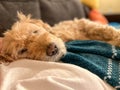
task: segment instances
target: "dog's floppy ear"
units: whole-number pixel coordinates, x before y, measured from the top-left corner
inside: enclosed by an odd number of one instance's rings
[[[51,31],[51,26],[48,24],[39,19],[33,19],[31,18],[31,14],[26,15],[28,16],[25,15],[21,12],[17,12],[17,15],[19,19],[19,22],[27,22],[35,24],[38,26],[42,27],[48,31]],[[16,24],[17,24],[17,23],[16,22]]]
[[[30,20],[31,16],[30,14],[26,16],[27,15],[25,15],[21,12],[17,12],[18,19],[21,21],[26,21]]]
[[[5,63],[9,63],[14,61],[15,60],[10,57],[6,55],[0,54],[0,64]]]

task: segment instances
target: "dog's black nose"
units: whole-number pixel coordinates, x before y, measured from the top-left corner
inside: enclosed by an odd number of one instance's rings
[[[47,48],[46,53],[48,56],[52,56],[57,54],[58,53],[58,49],[55,43],[50,43]]]

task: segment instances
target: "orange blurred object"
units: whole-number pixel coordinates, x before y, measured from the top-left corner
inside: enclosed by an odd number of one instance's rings
[[[108,24],[108,22],[107,18],[98,11],[99,10],[94,9],[92,10],[91,10],[89,14],[89,18],[90,20],[98,22],[102,24]]]

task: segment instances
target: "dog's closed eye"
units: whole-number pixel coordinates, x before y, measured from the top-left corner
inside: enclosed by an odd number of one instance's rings
[[[34,30],[36,31],[33,31],[33,33],[38,33],[38,30]]]
[[[24,48],[22,49],[18,52],[18,54],[22,54],[26,52],[27,52],[28,49]]]

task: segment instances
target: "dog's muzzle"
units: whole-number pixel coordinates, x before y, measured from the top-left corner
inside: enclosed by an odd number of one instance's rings
[[[55,43],[50,43],[47,48],[46,50],[46,54],[49,56],[52,56],[57,54],[58,52],[58,48]]]

